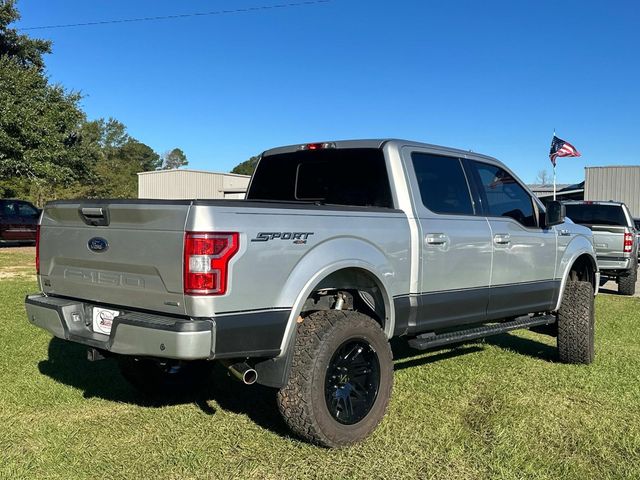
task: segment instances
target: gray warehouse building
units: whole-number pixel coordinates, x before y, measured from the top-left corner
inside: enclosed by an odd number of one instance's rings
[[[243,199],[249,184],[250,176],[227,173],[220,173],[196,170],[176,169],[174,170],[162,170],[138,173],[138,198],[143,199]]]
[[[607,201],[611,200],[623,202],[630,208],[632,215],[636,218],[640,218],[640,164],[630,166],[603,166],[585,167],[585,181],[571,185],[561,184],[557,185],[557,199],[561,201],[574,200]],[[545,204],[553,199],[553,185],[532,184],[528,186]]]
[[[585,171],[584,200],[599,201],[611,200],[624,202],[629,208],[633,216],[637,218],[640,217],[640,166],[607,166],[603,167],[586,167]]]

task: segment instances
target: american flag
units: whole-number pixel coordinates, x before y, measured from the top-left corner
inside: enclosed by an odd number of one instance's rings
[[[569,143],[559,138],[554,135],[551,144],[549,155],[551,162],[555,168],[556,164],[556,157],[580,157],[581,155],[575,147]]]

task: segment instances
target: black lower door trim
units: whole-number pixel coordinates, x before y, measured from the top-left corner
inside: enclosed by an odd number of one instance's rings
[[[408,296],[401,296],[394,298],[395,314],[395,324],[394,335],[401,335],[440,330],[514,317],[536,312],[546,312],[554,309],[558,299],[561,280],[550,280],[457,290],[424,293],[417,295],[415,302],[410,302]]]
[[[547,311],[555,308],[554,298],[557,302],[557,296],[556,292],[560,290],[561,280],[548,280],[546,281],[531,282],[497,286],[492,287],[487,312],[488,319],[499,319],[527,314],[528,313]]]

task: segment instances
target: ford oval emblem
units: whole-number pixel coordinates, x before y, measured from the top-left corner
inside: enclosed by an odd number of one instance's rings
[[[99,253],[108,250],[109,245],[106,239],[99,237],[93,237],[88,242],[88,247],[91,251]]]

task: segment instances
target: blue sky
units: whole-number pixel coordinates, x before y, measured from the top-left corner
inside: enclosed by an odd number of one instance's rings
[[[31,31],[32,35],[53,40],[53,54],[46,57],[50,79],[85,94],[82,104],[90,118],[114,116],[128,126],[130,134],[161,152],[178,146],[188,155],[190,168],[226,171],[252,155],[277,145],[330,139],[397,137],[473,150],[501,158],[529,183],[540,169],[552,171],[547,152],[553,129],[583,152],[583,158],[559,160],[558,181],[568,183],[584,180],[584,165],[640,164],[640,6],[637,1],[416,1],[336,0],[323,4],[235,14],[136,23]],[[151,1],[21,0],[22,27],[221,10],[286,3],[282,0]]]

